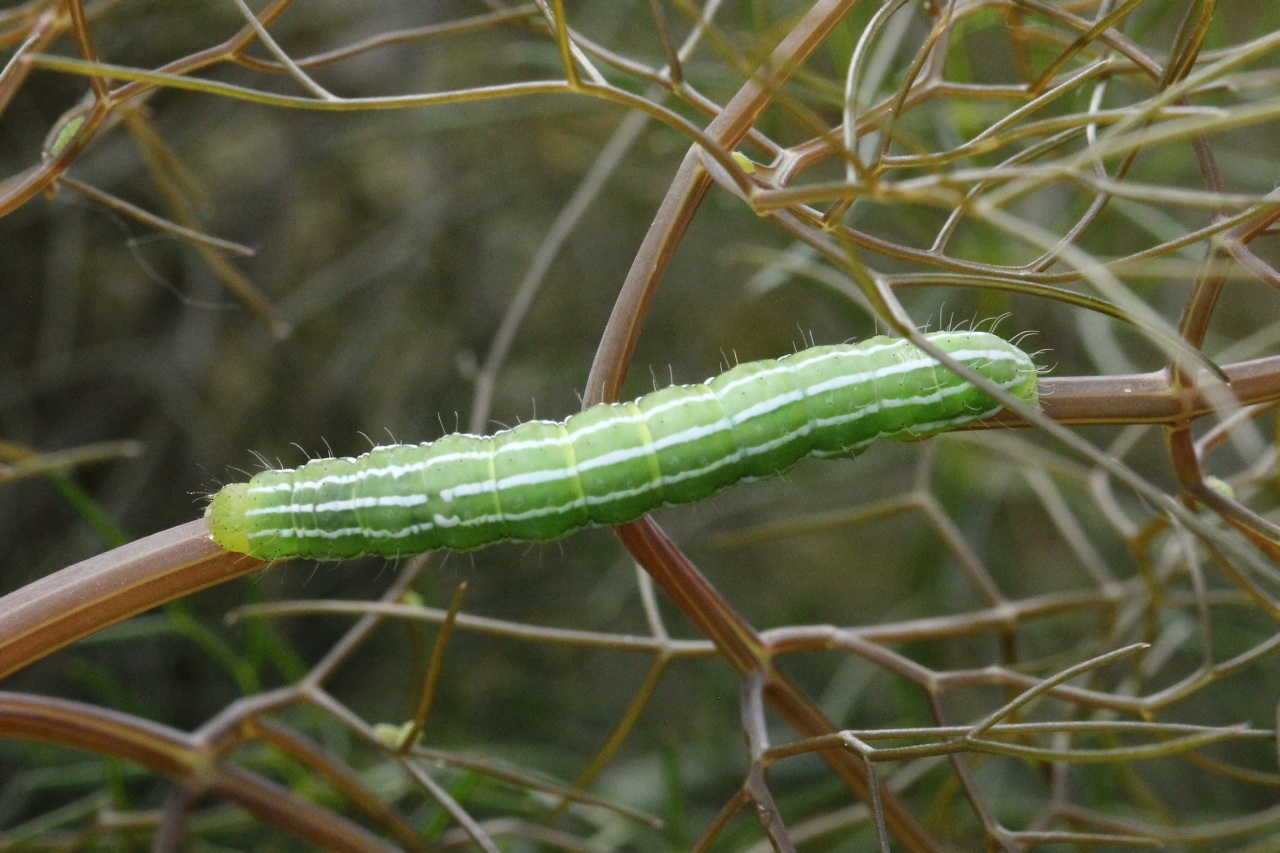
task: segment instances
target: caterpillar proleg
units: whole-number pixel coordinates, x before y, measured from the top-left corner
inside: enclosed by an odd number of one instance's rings
[[[486,437],[455,433],[426,444],[380,446],[356,458],[317,459],[294,469],[262,471],[248,482],[228,485],[217,492],[205,513],[214,540],[223,548],[267,560],[297,556],[333,561],[368,554],[400,556],[442,548],[462,552],[504,540],[552,541],[585,526],[626,523],[656,508],[701,500],[737,482],[780,474],[804,457],[853,457],[878,438],[916,440],[995,415],[1001,404],[908,342],[879,336],[857,345],[818,346],[781,358],[743,363],[701,384],[668,386],[628,403],[596,405],[559,422],[534,420]],[[983,332],[938,332],[926,336],[936,346],[1016,397],[1034,405],[1038,400],[1038,371],[1030,356],[998,336]]]

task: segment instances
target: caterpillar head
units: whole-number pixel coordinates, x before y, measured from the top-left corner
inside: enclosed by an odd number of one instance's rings
[[[255,556],[249,538],[250,526],[246,512],[252,505],[252,501],[248,493],[249,483],[234,483],[226,486],[219,490],[205,511],[204,517],[216,544],[229,551]]]

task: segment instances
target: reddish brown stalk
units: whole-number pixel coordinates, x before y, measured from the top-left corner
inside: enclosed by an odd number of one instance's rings
[[[320,807],[255,774],[221,762],[207,744],[190,735],[150,721],[90,705],[63,700],[0,692],[0,730],[5,736],[46,741],[128,760],[180,783],[198,794],[236,803],[265,822],[288,829],[306,841],[326,850],[366,853],[398,849],[328,809]]]
[[[775,666],[769,648],[652,520],[647,518],[616,528],[617,535],[640,564],[744,678],[760,678],[764,694],[775,709],[805,738],[835,733],[836,729],[810,699]],[[938,851],[937,843],[906,808],[892,790],[881,787],[880,796],[888,831],[909,851]],[[859,799],[870,804],[872,798],[863,759],[843,749],[827,749],[819,753]]]
[[[245,556],[224,551],[212,542],[202,519],[161,532],[68,567],[0,598],[0,678],[9,674],[50,653],[118,621],[205,588],[260,570],[266,564]]]

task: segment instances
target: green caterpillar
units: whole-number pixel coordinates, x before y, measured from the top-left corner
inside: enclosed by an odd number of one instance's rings
[[[443,548],[462,552],[504,540],[552,541],[583,527],[631,522],[658,507],[702,500],[732,484],[782,473],[804,457],[853,457],[878,438],[916,440],[997,414],[1001,405],[907,341],[877,337],[858,345],[820,346],[781,358],[744,363],[702,384],[666,387],[630,403],[596,405],[561,422],[531,421],[487,437],[453,433],[429,444],[380,446],[357,458],[317,459],[295,469],[261,471],[247,483],[230,484],[217,492],[205,514],[214,540],[224,548],[266,560],[299,556],[332,561],[373,553],[394,557]],[[1038,399],[1038,373],[1031,356],[997,336],[979,332],[944,332],[927,335],[933,344],[1016,397],[1034,405]]]

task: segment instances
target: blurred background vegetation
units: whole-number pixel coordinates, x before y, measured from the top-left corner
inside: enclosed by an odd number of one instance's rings
[[[477,88],[565,78],[557,16],[607,83],[703,128],[814,4],[784,0],[593,2],[272,3],[271,37],[324,89],[342,99],[458,92],[455,102],[412,107],[374,100],[338,110],[288,108],[231,92],[157,86],[113,107],[86,145],[28,199],[18,191],[80,140],[56,132],[89,103],[86,70],[41,57],[90,57],[73,36],[82,25],[103,63],[150,71],[230,39],[246,25],[237,3],[29,2],[0,9],[0,425],[0,592],[8,593],[107,548],[197,518],[210,492],[261,467],[505,425],[575,412],[621,284],[693,140],[598,93],[476,96]],[[1276,186],[1280,6],[1263,0],[910,3],[850,5],[741,145],[763,187],[806,146],[839,143],[854,56],[861,156],[920,154],[880,175],[900,191],[858,183],[835,221],[859,236],[843,269],[718,180],[680,241],[642,328],[623,398],[808,345],[863,338],[885,328],[856,273],[902,277],[896,293],[917,327],[989,322],[1025,341],[1051,376],[1088,377],[1157,371],[1169,359],[1151,329],[1175,327],[1202,274],[1210,235],[1180,240],[1227,214],[1272,212],[1260,199]],[[965,756],[958,765],[930,755],[881,767],[913,814],[945,850],[1280,849],[1274,728],[1280,688],[1275,612],[1244,593],[1169,514],[1038,429],[947,435],[928,444],[876,446],[855,462],[804,463],[790,473],[657,518],[723,596],[757,629],[886,625],[984,612],[989,582],[1009,608],[1003,628],[924,627],[889,647],[936,674],[1003,668],[1042,679],[1134,641],[1154,646],[1077,684],[1132,699],[1194,681],[1184,697],[1143,714],[1057,699],[1041,703],[1025,720],[1154,721],[1219,730],[1209,747],[1157,756]],[[653,654],[547,642],[536,627],[649,636],[654,628],[634,562],[607,529],[542,546],[510,544],[435,558],[412,586],[423,605],[444,609],[465,580],[465,612],[532,626],[524,637],[461,628],[452,635],[423,746],[573,783],[615,804],[560,812],[558,797],[423,759],[442,785],[508,849],[756,849],[769,843],[750,814],[709,830],[748,774],[738,676],[708,649],[673,664],[646,694]],[[353,624],[352,614],[223,617],[247,602],[377,600],[405,567],[365,560],[333,565],[283,563],[107,629],[6,678],[3,689],[75,699],[191,731],[244,695],[297,681]],[[0,740],[0,849],[146,849],[172,792],[165,778],[108,757],[16,738]],[[1018,693],[1010,683],[975,677],[929,693],[865,655],[814,647],[783,666],[838,727],[861,730],[919,727],[974,724]],[[393,619],[340,668],[327,689],[367,723],[411,718],[436,627]],[[870,812],[811,754],[774,763],[768,782],[794,841],[806,850],[876,850]],[[433,797],[330,712],[302,706],[280,716],[354,771],[427,842],[475,845]],[[1258,265],[1233,264],[1202,353],[1222,365],[1274,353],[1278,335],[1274,232],[1251,243]],[[1212,469],[1255,513],[1274,519],[1274,415],[1262,405],[1233,425]],[[1106,155],[1136,189],[1108,199],[1066,257],[1027,267],[1100,199],[1087,149],[1129,110],[1137,132],[1168,122],[1168,137]],[[1099,418],[1076,433],[1168,495],[1179,493],[1163,430]],[[227,805],[193,804],[184,849],[305,849],[305,844]],[[188,74],[260,93],[312,96],[256,42],[244,55]],[[340,814],[359,810],[267,744],[250,745],[236,759]],[[884,113],[933,32],[941,87],[926,90],[883,139]],[[824,212],[839,203],[849,160],[807,160],[799,173]],[[1105,19],[1169,74],[1153,81],[1097,32],[1082,32],[1054,10],[1086,23]],[[1064,752],[1170,742],[1172,731],[1131,739],[1118,727],[1077,742],[1059,733],[1035,742]],[[1027,227],[1026,241],[976,211],[983,194],[1023,178],[1000,209]],[[1062,94],[1021,115],[1028,87],[1060,56]],[[1164,87],[1230,58],[1180,105],[1151,109]],[[130,214],[125,204],[251,251],[210,248]],[[1070,134],[1027,160],[1047,169],[1034,179],[994,171],[1058,133]],[[658,74],[702,13],[711,23],[674,76]],[[997,289],[961,278],[968,263],[987,264],[1023,286]],[[1084,260],[1129,257],[1105,283],[1078,273]],[[1047,292],[1049,285],[1121,306],[1112,317]],[[656,605],[673,637],[700,638],[665,598]],[[1200,130],[1222,180],[1217,203],[1192,136]],[[954,209],[969,210],[932,263],[925,254]],[[544,255],[549,264],[522,318],[518,293]],[[1241,534],[1199,509],[1205,526],[1247,549]],[[74,466],[51,455],[88,447],[102,456]],[[1213,667],[1244,653],[1249,665],[1222,679]],[[313,67],[302,60],[343,47],[351,53]],[[1086,600],[1032,614],[1036,601]],[[776,743],[795,736],[770,716]],[[962,148],[985,132],[998,143]]]

